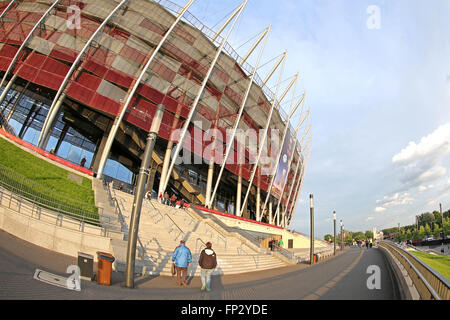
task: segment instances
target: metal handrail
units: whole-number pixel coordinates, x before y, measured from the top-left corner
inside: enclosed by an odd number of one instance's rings
[[[56,193],[55,191],[21,175],[2,165],[0,165],[0,186],[17,196],[41,207],[73,218],[79,220],[86,221],[87,223],[96,225],[100,222],[98,218],[91,217],[96,214],[99,215],[103,212],[103,208],[97,208],[101,212],[86,211],[48,198],[44,198],[42,194],[51,194],[63,199],[69,200],[67,196]],[[13,175],[15,178],[20,179],[21,183],[19,181],[17,186],[6,181],[7,179],[2,179],[3,177],[7,177],[8,174]],[[30,185],[44,190],[40,196],[41,191],[36,191],[36,193],[32,193],[24,189],[31,189]],[[25,182],[29,187],[25,187]]]
[[[169,234],[173,231],[172,227],[175,226],[178,230],[180,232],[177,236],[175,233],[175,237],[174,240],[176,241],[180,235],[185,235],[184,231],[180,228],[172,218],[166,213],[165,215],[164,213],[164,218],[166,218],[166,216],[169,220],[169,224],[170,222],[172,223],[169,227]]]
[[[204,245],[202,246],[206,247],[206,244],[202,239],[198,238],[196,240],[196,247],[195,252],[199,253],[197,252],[199,252],[198,249],[198,243],[199,241]]]
[[[428,300],[430,299],[441,300],[440,296],[426,278],[410,260],[407,256],[401,252],[395,247],[385,242],[381,242],[380,245],[393,253],[397,257],[400,262],[405,268],[410,276],[416,287],[422,299]],[[431,271],[429,268],[424,269],[430,273]]]
[[[61,194],[22,175],[0,164],[0,185],[11,192],[18,195],[27,200],[43,207],[66,215],[73,216],[76,218],[85,216],[84,219],[94,223],[99,220],[91,216],[99,215],[103,212],[103,208],[97,208],[97,212],[80,209],[81,207],[86,206],[86,203],[74,200],[66,195]],[[69,201],[80,206],[80,207],[76,207],[70,204],[63,203]]]
[[[110,225],[105,223],[102,225],[98,221],[95,223],[86,222],[84,218],[79,219],[73,218],[41,206],[20,196],[15,194],[10,191],[0,187],[0,206],[6,207],[11,210],[13,210],[22,215],[26,208],[30,213],[31,218],[35,218],[41,220],[43,216],[54,219],[56,225],[63,227],[63,223],[66,222],[78,225],[78,230],[84,233],[96,234],[85,230],[85,225],[86,223],[101,230],[104,237],[107,236],[108,232],[120,232],[115,225]],[[18,208],[15,211],[11,206],[14,200]],[[8,205],[3,204],[3,199],[9,200]]]

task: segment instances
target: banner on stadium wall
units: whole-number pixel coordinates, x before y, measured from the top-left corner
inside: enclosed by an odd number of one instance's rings
[[[281,156],[279,162],[278,168],[277,170],[272,188],[272,194],[279,199],[281,199],[283,189],[286,182],[287,181],[289,165],[293,156],[292,151],[295,140],[294,140],[290,131],[288,131],[284,144],[283,144]]]

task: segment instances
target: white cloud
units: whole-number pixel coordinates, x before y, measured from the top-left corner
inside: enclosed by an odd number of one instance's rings
[[[369,217],[365,220],[367,221],[371,221],[376,219],[373,217]]]
[[[408,146],[399,153],[393,157],[392,161],[395,165],[399,166],[402,171],[400,181],[407,186],[412,187],[421,185],[420,190],[421,192],[425,191],[425,184],[438,180],[447,174],[447,169],[443,166],[440,163],[445,156],[450,153],[450,123],[441,126],[428,136],[422,138],[420,143],[410,142]]]
[[[422,192],[433,189],[434,187],[435,189],[435,185],[432,184],[427,186],[425,185],[423,185],[419,186],[419,192]]]
[[[380,213],[386,211],[386,208],[382,207],[377,207],[375,210],[375,212]]]
[[[412,203],[414,200],[410,195],[409,193],[396,193],[392,195],[383,197],[383,200],[378,200],[377,202],[378,204],[382,204],[382,206],[377,208],[377,209],[381,210],[381,208],[392,207],[396,206],[405,205]],[[379,212],[383,212],[381,211],[376,211]]]
[[[410,142],[409,145],[398,154],[393,157],[393,163],[410,163],[418,160],[424,157],[430,156],[441,156],[450,152],[450,123],[441,126],[431,134],[421,139],[420,143]]]

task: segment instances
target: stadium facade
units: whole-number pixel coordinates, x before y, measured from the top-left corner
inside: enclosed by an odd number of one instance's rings
[[[304,179],[307,156],[305,135],[298,140],[299,130],[306,117],[302,112],[302,121],[295,130],[289,123],[294,111],[288,115],[281,109],[282,101],[297,81],[295,77],[283,93],[279,81],[275,94],[267,86],[267,81],[286,58],[282,57],[266,79],[262,80],[256,72],[270,27],[263,33],[249,54],[257,54],[256,47],[262,48],[256,66],[252,66],[232,49],[222,31],[215,32],[205,26],[188,11],[192,1],[181,7],[169,1],[131,0],[82,0],[25,1],[0,1],[0,54],[1,102],[0,111],[2,127],[19,138],[74,163],[83,165],[97,175],[126,182],[125,187],[132,187],[139,170],[149,130],[158,107],[164,106],[164,113],[149,172],[147,187],[157,196],[165,191],[187,201],[226,213],[287,228],[292,221]],[[245,5],[246,1],[235,12],[224,27],[237,20]],[[249,143],[237,136],[238,132],[258,132],[257,137],[247,136]],[[118,166],[131,173],[131,178],[120,176]],[[261,145],[256,156],[252,153],[251,142]],[[184,162],[172,156],[182,150]],[[267,154],[263,163],[261,156],[264,149]],[[304,94],[294,109],[304,102]],[[220,133],[208,137],[212,131]]]

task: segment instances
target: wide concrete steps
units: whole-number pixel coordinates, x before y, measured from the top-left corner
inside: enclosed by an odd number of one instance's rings
[[[285,264],[269,255],[249,255],[221,254],[216,251],[218,259],[218,266],[213,274],[235,274],[258,271],[276,268],[284,267]],[[144,253],[139,247],[136,252],[135,271],[136,274],[158,275],[171,275],[172,255],[174,250],[146,249]],[[120,271],[125,271],[127,244],[124,240],[121,242],[116,242],[113,246],[116,259],[115,266],[115,270]],[[200,252],[192,252],[192,263],[189,270],[195,270],[194,274],[199,276],[200,270],[198,263]]]
[[[220,275],[245,273],[284,267],[285,263],[269,254],[262,254],[242,244],[241,240],[231,237],[226,238],[226,244],[218,231],[203,221],[198,220],[185,211],[164,205],[156,201],[145,200],[141,213],[139,231],[139,242],[137,248],[135,266],[136,274],[157,275],[171,275],[172,257],[173,252],[181,239],[185,240],[193,255],[193,261],[189,269],[190,275],[195,276],[200,275],[200,268],[198,264],[199,255],[205,243],[209,241],[213,243],[213,247],[218,257],[218,266],[214,273]],[[134,196],[116,190],[112,192],[119,202],[126,225],[129,226]],[[113,246],[116,259],[115,266],[116,270],[125,271],[126,251],[126,241],[116,241]]]

